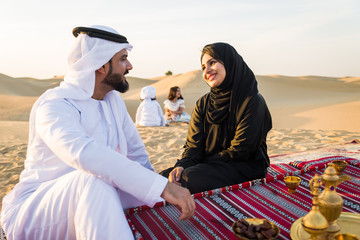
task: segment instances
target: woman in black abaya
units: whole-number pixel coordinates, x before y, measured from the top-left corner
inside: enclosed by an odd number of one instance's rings
[[[271,117],[265,101],[258,91],[257,82],[253,73],[233,47],[226,43],[215,43],[204,46],[201,56],[201,63],[204,79],[211,88],[210,92],[206,94],[198,100],[192,114],[187,137],[186,146],[181,159],[177,161],[174,167],[164,170],[161,174],[169,178],[169,182],[175,182],[189,189],[191,193],[195,193],[244,182],[251,180],[265,177],[269,163],[267,152],[266,137],[272,126]]]

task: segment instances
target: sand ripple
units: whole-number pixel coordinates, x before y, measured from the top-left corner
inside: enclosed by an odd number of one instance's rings
[[[19,173],[23,170],[24,166],[24,161],[26,154],[27,144],[23,144],[8,146],[0,145],[0,173],[1,171],[0,180],[0,199],[8,192],[12,189],[15,184],[19,181]]]

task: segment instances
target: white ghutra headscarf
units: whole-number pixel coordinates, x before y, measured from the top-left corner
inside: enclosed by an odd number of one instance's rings
[[[29,145],[30,145],[35,135],[35,116],[36,110],[40,103],[50,100],[62,98],[77,100],[87,100],[93,96],[95,85],[95,71],[108,62],[115,54],[123,49],[131,51],[132,45],[128,43],[119,43],[99,38],[91,37],[86,34],[80,33],[76,39],[68,57],[68,68],[65,76],[59,87],[47,90],[44,94],[41,95],[32,108],[30,115],[29,125]],[[107,98],[110,102],[112,106],[116,106],[116,98],[120,98],[119,93],[115,91],[108,92]],[[117,34],[119,34],[117,31],[109,27],[103,26],[95,25],[90,27]]]
[[[59,88],[51,89],[47,95],[47,99],[62,98],[68,98],[76,100],[85,100],[89,98],[93,95],[95,83],[95,71],[109,61],[115,54],[123,49],[132,50],[132,45],[125,43],[119,43],[97,38],[90,37],[86,34],[79,34],[79,36],[77,37],[68,57],[68,68],[64,80],[60,85]],[[118,34],[118,32],[111,28],[103,26],[91,26],[94,28]]]

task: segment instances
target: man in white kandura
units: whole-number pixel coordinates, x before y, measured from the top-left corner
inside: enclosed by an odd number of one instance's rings
[[[181,211],[180,221],[192,216],[195,210],[195,203],[188,190],[173,183],[156,173],[151,165],[142,140],[133,122],[119,93],[127,91],[128,85],[125,76],[132,67],[127,57],[132,47],[125,38],[109,27],[101,26],[93,26],[92,28],[78,27],[73,30],[76,39],[68,59],[68,72],[59,87],[47,91],[35,102],[30,115],[29,140],[25,168],[20,176],[20,181],[8,195],[4,197],[1,215],[1,222],[8,239],[133,239],[133,235],[124,214],[124,209],[146,204],[150,206],[163,199],[177,206]]]

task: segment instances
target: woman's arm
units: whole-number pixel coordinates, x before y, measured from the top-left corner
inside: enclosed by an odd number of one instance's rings
[[[203,161],[204,158],[205,144],[204,122],[206,101],[208,95],[208,94],[199,99],[196,104],[190,120],[185,149],[182,155],[182,159],[178,160],[175,166],[181,166],[185,168],[192,166]]]

